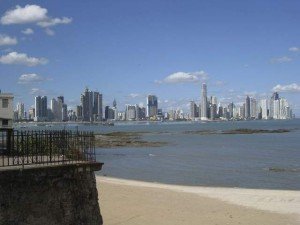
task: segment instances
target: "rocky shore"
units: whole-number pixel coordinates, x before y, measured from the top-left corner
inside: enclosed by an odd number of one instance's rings
[[[167,144],[166,142],[152,141],[147,141],[142,139],[142,134],[144,133],[136,132],[111,132],[113,133],[100,134],[96,134],[95,137],[95,146],[101,148],[125,147],[159,147],[163,146]]]

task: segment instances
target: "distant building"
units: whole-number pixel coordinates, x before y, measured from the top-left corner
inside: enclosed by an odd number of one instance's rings
[[[82,108],[82,106],[81,105],[77,105],[76,108],[76,114],[77,120],[81,121],[83,117]]]
[[[272,95],[272,96],[270,100],[269,110],[269,114],[270,118],[274,118],[274,104],[276,100],[279,100],[279,96],[278,92],[274,92]]]
[[[255,98],[250,98],[250,117],[254,119],[257,118],[258,115],[257,110],[257,103]]]
[[[126,120],[136,120],[137,116],[137,114],[136,105],[126,105],[126,110],[125,112],[126,116]]]
[[[147,98],[147,115],[145,115],[149,118],[158,116],[157,115],[158,107],[158,100],[156,96],[154,95],[148,95]]]
[[[38,122],[41,121],[46,121],[47,119],[48,112],[47,105],[47,97],[45,96],[36,96],[35,99],[35,115],[34,120]]]
[[[210,118],[211,120],[215,120],[217,117],[217,105],[215,104],[210,104],[210,111],[209,109],[210,113]]]
[[[105,119],[108,120],[113,120],[117,117],[115,117],[115,112],[114,108],[112,108],[108,106],[106,106],[105,109]]]
[[[92,121],[93,119],[93,92],[89,91],[89,90],[87,87],[84,92],[81,96],[81,101],[83,116],[83,121]]]
[[[33,108],[31,107],[28,112],[28,119],[30,120],[34,120],[35,114],[35,108]]]
[[[13,94],[7,93],[1,93],[1,90],[0,93],[0,128],[12,128],[14,115],[13,108]]]
[[[19,102],[17,105],[17,116],[18,120],[22,120],[25,119],[25,110],[24,103]]]
[[[198,107],[194,101],[190,101],[190,118],[193,120],[198,117],[199,117],[199,113],[198,115],[199,110]]]
[[[207,120],[208,118],[208,110],[207,95],[207,86],[204,82],[202,85],[201,105],[201,120]]]
[[[233,118],[233,111],[235,106],[233,102],[229,104],[228,107],[228,116],[226,116],[230,119]]]
[[[55,98],[51,99],[50,103],[50,107],[52,114],[53,117],[52,120],[59,122],[63,120],[62,111],[63,106],[63,102],[64,100],[62,96],[61,96],[57,98],[57,101]]]
[[[63,104],[62,107],[62,121],[65,121],[63,122],[68,121],[68,113],[67,104]]]
[[[261,118],[264,119],[268,119],[268,103],[267,99],[263,99],[262,101],[261,99]]]
[[[94,92],[94,96],[92,97],[94,97],[93,101],[94,99],[93,110],[93,116],[95,121],[102,121],[103,117],[103,113],[102,108],[103,108],[102,103],[102,94],[101,94],[98,92]]]
[[[245,119],[250,119],[251,117],[250,102],[250,97],[248,96],[246,97],[245,106]]]

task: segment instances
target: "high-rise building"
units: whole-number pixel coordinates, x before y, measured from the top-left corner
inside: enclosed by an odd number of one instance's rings
[[[253,119],[257,118],[258,113],[257,112],[257,103],[255,98],[251,98],[250,101],[250,112],[251,110],[250,114],[251,118],[255,118]]]
[[[198,114],[197,116],[198,109],[197,111],[198,106],[196,105],[194,101],[190,101],[190,118],[193,120],[199,116]]]
[[[276,99],[278,100],[274,100],[274,111],[273,118],[276,119],[280,119],[280,110],[281,112],[280,107],[280,99]]]
[[[93,92],[93,120],[100,121],[102,121],[103,116],[102,105],[102,94],[101,94],[98,92]]]
[[[158,116],[157,115],[158,105],[158,100],[156,96],[154,95],[148,95],[147,98],[147,115],[145,115],[149,118]]]
[[[217,97],[215,96],[211,96],[211,104],[216,105],[218,105]]]
[[[68,113],[67,104],[63,104],[62,107],[62,121],[68,121]]]
[[[35,116],[34,120],[37,121],[46,121],[47,119],[47,97],[45,96],[36,96],[35,99]]]
[[[57,98],[59,102],[60,100],[63,105],[64,103],[64,96],[58,96]]]
[[[50,104],[50,108],[52,112],[53,118],[54,121],[58,121],[58,122],[63,120],[62,110],[63,108],[63,97],[61,96],[57,98],[57,101],[55,98],[51,99]]]
[[[207,120],[208,118],[207,112],[208,112],[207,94],[207,86],[204,82],[202,85],[201,105],[201,120]]]
[[[267,99],[262,99],[261,102],[261,115],[262,119],[268,119],[268,103]]]
[[[18,119],[21,120],[25,118],[25,112],[24,103],[19,102],[17,105],[17,109]]]
[[[81,121],[83,116],[82,111],[82,106],[81,105],[77,105],[76,110],[76,114],[77,120],[80,120]]]
[[[217,117],[217,105],[215,104],[210,104],[210,118],[211,120],[215,120]]]
[[[233,102],[229,104],[228,107],[228,115],[229,119],[233,118],[234,113],[233,113],[235,106]]]
[[[271,97],[270,102],[269,111],[270,111],[269,115],[271,119],[272,118],[274,117],[274,102],[277,100],[279,100],[279,94],[276,92],[274,92]]]
[[[126,107],[126,111],[125,112],[126,116],[126,120],[136,120],[136,105],[128,105],[127,103]]]
[[[83,121],[93,121],[93,92],[86,88],[84,92],[81,96],[81,102],[83,114]]]
[[[245,106],[245,119],[250,119],[251,115],[250,104],[250,100],[249,96],[246,97]]]

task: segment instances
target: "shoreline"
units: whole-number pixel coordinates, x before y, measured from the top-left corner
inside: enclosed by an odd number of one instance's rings
[[[184,210],[180,209],[181,206],[168,206],[168,202],[177,202],[186,201],[186,199],[191,199],[184,204],[193,204],[188,208],[201,208],[202,211],[209,210],[203,207],[207,202],[215,207],[221,207],[218,212],[225,214],[229,212],[230,215],[236,217],[238,214],[241,218],[248,215],[256,215],[254,219],[265,221],[265,224],[300,224],[300,191],[278,190],[252,189],[214,187],[185,186],[164,184],[105,177],[97,175],[96,180],[100,198],[100,207],[103,212],[105,217],[111,218],[115,217],[118,212],[114,210],[110,211],[110,207],[102,209],[105,204],[118,208],[118,203],[109,197],[114,196],[119,200],[123,200],[126,202],[134,201],[133,205],[126,205],[126,209],[120,208],[119,216],[123,217],[122,211],[130,210],[131,207],[135,208],[137,204],[140,208],[148,207],[147,201],[149,201],[157,206],[156,201],[163,205],[166,204],[163,209],[149,206],[156,213],[157,210],[164,210],[169,207],[169,211],[165,212],[167,217],[171,216],[179,207],[183,220],[189,213],[189,209]],[[202,221],[198,214],[192,215],[193,221]],[[286,221],[285,223],[275,223],[270,221],[278,216],[275,222]],[[212,219],[217,221],[219,218],[215,218],[212,212]],[[257,222],[251,219],[251,223],[253,224]],[[104,202],[101,201],[106,195]],[[174,196],[169,198],[163,196]],[[123,223],[127,225],[132,223]],[[165,225],[170,223],[161,223]]]

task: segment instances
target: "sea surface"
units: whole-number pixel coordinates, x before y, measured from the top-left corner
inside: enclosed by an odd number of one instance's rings
[[[100,133],[107,133],[116,131],[129,132],[141,132],[143,140],[168,142],[166,146],[158,147],[114,148],[96,148],[97,160],[104,163],[103,170],[97,173],[105,176],[162,183],[185,185],[230,187],[270,189],[300,190],[300,119],[284,121],[247,121],[225,122],[210,122],[204,123],[194,122],[128,123],[116,123],[114,127],[90,125],[69,125],[63,127],[59,125],[53,125],[50,129],[65,128],[69,129],[90,130]],[[230,130],[239,128],[258,129],[289,129],[293,131],[286,133],[242,134],[194,134],[186,131],[219,131]]]

